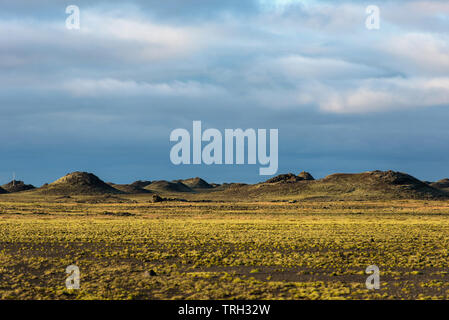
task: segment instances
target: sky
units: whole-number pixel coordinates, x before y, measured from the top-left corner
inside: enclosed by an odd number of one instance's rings
[[[392,170],[406,172],[424,180],[434,181],[449,176],[449,1],[404,1],[222,0],[112,1],[0,0],[0,184],[10,181],[14,171],[18,179],[37,185],[52,181],[72,171],[91,171],[107,182],[128,183],[137,180],[179,179],[200,176],[211,182],[260,182],[270,177],[259,176],[259,165],[173,165],[170,160],[170,132],[178,127],[192,131],[192,121],[200,119],[204,128],[229,129],[279,129],[279,173],[307,171],[318,179],[336,172],[359,172],[373,170]],[[369,4],[380,8],[380,29],[369,30],[365,24]],[[77,5],[80,10],[80,29],[67,29],[67,5]]]

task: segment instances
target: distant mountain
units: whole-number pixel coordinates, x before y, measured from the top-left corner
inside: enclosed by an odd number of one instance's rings
[[[373,171],[369,172],[350,174],[341,173],[333,174],[319,180],[298,180],[295,175],[291,174],[281,175],[268,180],[264,183],[224,189],[220,197],[223,198],[229,197],[232,198],[269,199],[281,197],[291,197],[299,199],[320,199],[337,200],[341,199],[354,200],[425,199],[448,198],[449,194],[446,192],[433,187],[405,173],[390,171]]]
[[[403,199],[449,199],[449,178],[428,184],[408,174],[389,170],[391,171],[374,171],[359,173],[340,173],[332,174],[322,179],[315,180],[311,174],[304,171],[297,175],[291,173],[279,175],[259,184],[225,183],[218,185],[211,185],[199,177],[181,180],[171,181],[162,180],[158,181],[137,181],[130,184],[107,184],[93,174],[84,172],[73,172],[51,183],[36,189],[29,189],[30,193],[54,195],[102,195],[119,194],[154,194],[191,193],[196,199],[197,195],[203,200],[218,200],[222,201],[233,200],[277,200],[282,199],[325,200],[380,200]],[[22,190],[33,187],[16,180],[14,184],[15,190]],[[12,188],[12,182],[0,188],[0,193],[7,193]]]
[[[213,186],[202,179],[198,177],[194,178],[193,178],[181,180],[177,180],[175,181],[180,182],[193,189],[206,189],[213,188]]]
[[[448,196],[447,194],[435,188],[434,188],[414,177],[405,173],[392,171],[377,171],[379,170],[356,174],[334,174],[326,177],[319,182],[323,185],[327,187],[331,190],[339,190],[344,192],[369,196],[383,198],[427,198],[435,198]]]
[[[163,192],[169,193],[172,192],[191,192],[195,191],[183,183],[178,181],[174,182],[170,182],[165,180],[161,180],[159,181],[155,181],[145,187],[144,189],[152,191]]]
[[[119,194],[124,192],[118,190],[104,182],[92,173],[82,172],[72,172],[50,184],[45,185],[35,190],[36,193],[63,195],[85,195],[108,194]]]

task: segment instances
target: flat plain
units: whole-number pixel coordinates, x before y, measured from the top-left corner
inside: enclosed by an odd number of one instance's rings
[[[20,194],[1,195],[0,202],[0,299],[449,299],[449,202],[441,200],[335,201],[286,200],[276,201],[169,201],[157,203],[149,203],[150,195],[92,196],[65,197],[24,195]],[[367,290],[365,283],[368,276],[364,271],[371,264],[380,268],[380,290]],[[66,267],[70,265],[77,265],[80,271],[80,290],[66,289]]]

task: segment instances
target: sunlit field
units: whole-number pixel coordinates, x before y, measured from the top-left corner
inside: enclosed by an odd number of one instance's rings
[[[180,202],[150,203],[142,198],[131,199],[125,203],[91,203],[87,199],[72,199],[61,201],[53,199],[42,203],[6,199],[0,203],[0,298],[5,299],[445,299],[449,298],[449,203],[440,201],[337,202]],[[66,289],[66,267],[70,265],[77,265],[80,271],[80,290]],[[365,271],[371,264],[380,268],[380,290],[367,290],[365,283],[368,276]]]

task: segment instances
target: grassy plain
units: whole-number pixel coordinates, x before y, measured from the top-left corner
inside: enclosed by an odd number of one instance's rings
[[[98,202],[94,197],[38,198],[5,195],[0,198],[0,298],[5,299],[449,299],[449,203],[445,201],[365,201],[235,202],[177,202],[149,203],[146,195],[129,197],[122,202],[110,197]],[[81,278],[80,290],[65,289],[66,267],[73,264],[79,266]],[[365,268],[371,264],[380,267],[380,290],[367,290]]]

